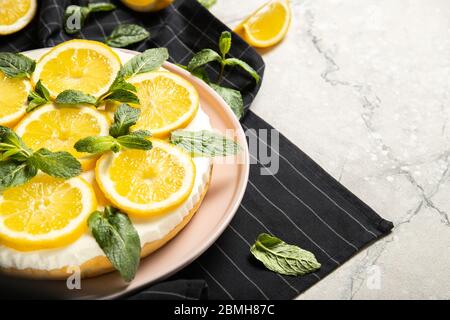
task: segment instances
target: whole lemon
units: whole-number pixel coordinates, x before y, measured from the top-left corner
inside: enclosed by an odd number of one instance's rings
[[[157,11],[165,8],[171,4],[174,0],[121,0],[124,4],[133,10],[141,12],[148,12]]]

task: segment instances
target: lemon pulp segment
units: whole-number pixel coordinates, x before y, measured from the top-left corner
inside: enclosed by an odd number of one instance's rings
[[[28,11],[30,10],[31,2],[30,0],[0,0],[0,25],[11,25],[27,14]]]
[[[10,78],[0,71],[0,125],[7,125],[13,122],[18,120],[25,112],[28,93],[30,86],[26,80],[14,78]]]
[[[146,217],[166,212],[186,200],[193,188],[195,177],[195,166],[191,157],[179,148],[165,141],[152,138],[153,148],[146,151],[129,149],[123,150],[117,154],[104,154],[97,163],[96,172],[96,179],[102,191],[109,200],[124,211],[135,216]]]
[[[172,194],[178,191],[183,184],[185,174],[185,170],[183,166],[179,164],[176,158],[159,148],[155,148],[150,152],[145,152],[137,150],[130,150],[119,155],[113,162],[110,169],[110,178],[115,184],[116,190],[121,196],[126,197],[134,202],[139,203],[159,202],[165,200]]]
[[[111,75],[113,70],[104,56],[95,51],[87,49],[70,49],[60,53],[59,55],[47,63],[43,69],[40,76],[42,83],[56,92],[61,92],[69,89],[82,91],[90,94],[94,94],[109,83],[109,77],[104,75]],[[76,61],[75,65],[71,61]]]

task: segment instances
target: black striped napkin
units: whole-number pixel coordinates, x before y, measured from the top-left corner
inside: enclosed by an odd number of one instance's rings
[[[272,155],[279,158],[279,170],[275,175],[267,174],[271,166],[254,154],[250,155],[252,160],[250,179],[245,196],[234,220],[214,245],[197,260],[166,282],[152,286],[131,298],[138,299],[203,299],[207,296],[211,299],[292,299],[334,270],[364,247],[390,232],[392,223],[383,219],[327,173],[299,149],[279,133],[271,131],[273,136],[279,134],[279,148],[272,148],[270,134],[268,140],[258,134],[261,129],[272,130],[271,126],[252,112],[248,110],[242,124],[250,139],[257,139],[261,146],[266,146]],[[138,14],[127,9],[118,3],[118,9],[111,13],[100,13],[91,16],[80,34],[82,38],[101,40],[112,31],[120,23],[134,23],[144,25],[152,34],[151,39],[129,48],[140,51],[153,47],[168,47],[173,62],[187,64],[194,52],[204,48],[216,48],[219,34],[228,28],[194,0],[179,0],[163,11],[151,14]],[[288,277],[269,272],[250,256],[248,249],[260,232],[272,233],[289,243],[296,244],[314,253],[322,265],[320,271],[301,277]],[[0,38],[0,51],[21,51],[50,46],[71,39],[62,29],[62,20],[65,7],[70,4],[83,4],[87,1],[51,0],[41,0],[38,16],[33,23],[20,33]],[[264,70],[264,63],[258,53],[237,36],[233,35],[232,56],[244,60],[256,69],[262,77]],[[234,72],[225,75],[225,85],[243,91],[246,110],[260,88],[245,75]],[[218,73],[214,68],[209,68],[207,72]]]

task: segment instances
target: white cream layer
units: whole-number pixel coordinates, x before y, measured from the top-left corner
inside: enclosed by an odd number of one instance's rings
[[[89,232],[75,242],[68,246],[55,249],[26,252],[22,252],[0,245],[0,267],[5,268],[12,268],[20,270],[30,268],[41,270],[50,270],[70,266],[78,266],[97,256],[103,256],[105,255]],[[210,170],[212,162],[211,158],[203,158],[195,157],[194,161],[196,168],[196,176],[193,190],[188,199],[175,209],[164,215],[146,220],[132,220],[140,237],[142,246],[147,243],[161,239],[177,226],[190,211],[198,201],[202,194],[210,178]],[[194,131],[207,130],[211,130],[211,125],[208,116],[199,108],[197,115],[189,125],[187,129]],[[95,178],[93,172],[87,172],[82,175],[86,180],[91,181]]]

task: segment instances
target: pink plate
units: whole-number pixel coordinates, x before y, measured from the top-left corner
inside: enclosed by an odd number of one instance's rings
[[[170,63],[166,63],[164,67],[190,81],[198,89],[202,109],[208,114],[214,129],[223,132],[228,129],[233,130],[236,139],[243,148],[243,150],[238,159],[214,164],[213,172],[210,187],[200,208],[191,221],[177,236],[163,247],[142,261],[135,279],[129,285],[125,284],[116,272],[95,278],[81,281],[81,290],[71,290],[67,289],[66,281],[40,281],[6,278],[0,279],[3,288],[10,286],[22,292],[32,292],[40,297],[44,296],[62,298],[88,299],[93,298],[108,299],[131,293],[154,282],[163,280],[192,262],[211,246],[227,227],[236,212],[243,197],[247,185],[249,173],[249,155],[245,135],[240,124],[231,110],[219,95],[202,81],[194,77],[188,72]],[[27,52],[24,54],[36,59],[49,49],[40,49]],[[138,52],[119,49],[122,54],[134,55]]]

